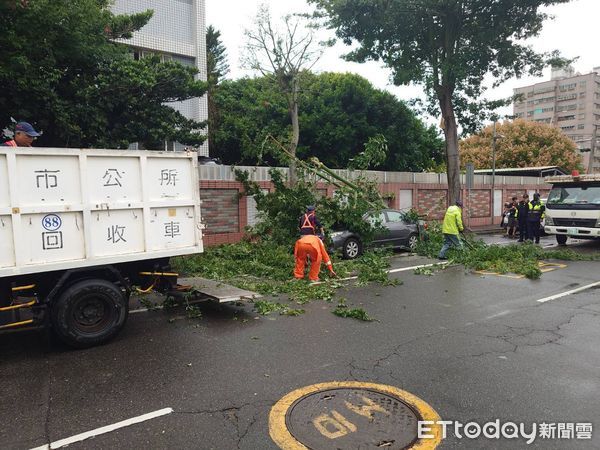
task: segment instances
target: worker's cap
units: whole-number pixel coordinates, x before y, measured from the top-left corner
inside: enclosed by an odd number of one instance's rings
[[[310,211],[314,211],[316,210],[316,206],[312,205],[310,205],[306,207],[306,210],[310,212]]]
[[[461,200],[457,200],[455,203],[455,205],[461,207],[462,209],[463,205],[463,202]]]
[[[24,122],[18,122],[15,127],[15,131],[23,132],[24,133],[31,137],[38,137],[42,135],[36,131],[30,123]]]

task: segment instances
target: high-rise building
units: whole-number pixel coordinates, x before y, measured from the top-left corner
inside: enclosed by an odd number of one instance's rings
[[[154,13],[149,22],[130,39],[125,42],[131,47],[134,58],[141,58],[149,54],[159,55],[163,60],[174,60],[186,65],[194,67],[198,70],[198,78],[204,81],[207,79],[206,55],[205,0],[116,0],[111,8],[114,14],[129,14],[141,12],[151,9]],[[206,121],[208,117],[207,97],[205,96],[171,104],[169,105],[181,112],[185,117],[199,121]],[[176,142],[165,142],[165,150],[182,150],[185,146]],[[208,140],[199,148],[200,154],[208,155]]]
[[[600,67],[595,68],[591,73],[583,74],[575,73],[572,67],[562,69],[553,69],[551,80],[524,87],[514,89],[514,94],[519,96],[512,107],[515,118],[521,118],[525,120],[551,124],[559,128],[577,144],[582,153],[584,161],[584,167],[588,167],[593,141],[597,133],[596,127],[600,125]],[[597,141],[594,155],[593,168],[595,172],[600,172],[600,142]]]

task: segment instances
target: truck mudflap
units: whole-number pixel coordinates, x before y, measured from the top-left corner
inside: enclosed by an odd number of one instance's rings
[[[189,292],[194,294],[200,298],[204,298],[210,300],[220,303],[228,303],[240,301],[254,300],[263,297],[255,292],[242,289],[218,281],[197,277],[192,277],[188,278],[178,278],[179,287],[178,292]]]

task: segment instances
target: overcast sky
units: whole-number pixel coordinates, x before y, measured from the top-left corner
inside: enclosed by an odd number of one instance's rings
[[[547,22],[539,38],[529,41],[537,51],[545,51],[558,49],[567,57],[580,57],[574,66],[577,71],[587,73],[600,64],[599,40],[595,32],[600,14],[600,0],[574,0],[569,3],[548,8],[548,12],[555,16],[555,20]],[[286,14],[311,11],[306,0],[206,0],[207,25],[212,25],[221,32],[223,42],[227,48],[229,61],[231,67],[230,78],[237,78],[252,74],[240,68],[239,57],[245,41],[244,29],[252,27],[252,23],[260,5],[265,4],[269,6],[273,18],[279,18]],[[362,64],[345,62],[340,57],[348,48],[339,43],[336,47],[328,49],[314,69],[320,72],[329,71],[358,73],[369,80],[377,87],[388,90],[404,101],[422,95],[422,90],[416,86],[400,87],[393,86],[389,81],[390,71],[374,61]],[[549,69],[546,76],[542,78],[527,78],[510,80],[494,91],[488,91],[487,98],[498,98],[510,96],[513,88],[549,79]],[[513,108],[509,108],[501,113],[510,114]]]

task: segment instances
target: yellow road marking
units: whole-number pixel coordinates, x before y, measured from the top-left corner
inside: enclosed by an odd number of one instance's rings
[[[567,264],[557,263],[552,263],[541,261],[539,261],[538,264],[541,272],[544,273],[550,272],[559,269],[567,268]],[[509,273],[505,274],[489,271],[479,270],[473,272],[482,275],[491,275],[508,278],[515,279],[523,279],[526,277],[523,275],[513,274]]]
[[[423,400],[408,392],[392,386],[366,382],[346,381],[334,382],[320,383],[300,388],[289,393],[282,398],[272,407],[269,417],[269,433],[274,442],[283,450],[309,450],[306,446],[294,438],[286,426],[286,414],[290,407],[299,399],[307,395],[326,390],[343,388],[362,389],[367,389],[380,392],[400,399],[414,409],[422,421],[431,421],[435,424],[431,426],[431,434],[435,437],[424,440],[417,440],[409,449],[414,450],[435,450],[442,439],[442,427],[438,423],[441,419],[435,410]],[[338,413],[334,417],[336,421],[335,425],[341,433],[354,432],[353,425],[344,423],[345,418]],[[315,419],[320,425],[324,425],[326,420],[330,422],[329,418],[320,416]],[[365,409],[364,413],[370,413],[369,409]],[[343,432],[338,425],[344,426]]]

